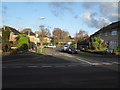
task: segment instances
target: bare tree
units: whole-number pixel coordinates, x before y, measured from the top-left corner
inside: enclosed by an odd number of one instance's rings
[[[69,40],[69,32],[65,31],[62,31],[62,35],[63,39],[62,37],[63,41],[64,42],[68,42]]]
[[[40,40],[41,46],[41,52],[42,54],[42,50],[44,41],[44,37],[50,37],[51,36],[50,32],[48,28],[44,28],[46,27],[43,25],[40,26],[40,31],[38,32]]]
[[[69,36],[69,32],[67,32],[63,30],[62,30],[59,28],[54,28],[53,32],[53,36],[54,42],[68,42]]]
[[[89,38],[89,37],[88,33],[84,30],[80,30],[77,34],[76,32],[75,41],[76,42],[78,42],[83,41]]]

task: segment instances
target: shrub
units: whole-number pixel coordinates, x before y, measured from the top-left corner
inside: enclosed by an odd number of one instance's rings
[[[50,45],[52,43],[43,43],[43,45]]]
[[[18,42],[17,47],[20,47],[20,49],[25,50],[27,50],[29,45],[29,37],[27,35],[21,34],[17,36],[19,37],[15,38],[17,39],[17,44]]]
[[[98,37],[94,37],[93,41],[92,42],[92,46],[96,49],[94,50],[99,50],[97,51],[102,50],[106,50],[106,48],[103,42],[104,40]]]
[[[28,48],[28,45],[26,44],[22,44],[24,45],[21,45],[20,49],[25,50],[29,49]]]
[[[120,47],[118,47],[114,52],[114,53],[119,54],[120,54]]]

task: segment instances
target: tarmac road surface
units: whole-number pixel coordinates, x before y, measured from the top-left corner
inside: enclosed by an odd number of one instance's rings
[[[45,49],[45,55],[37,55],[33,52],[27,52],[23,54],[18,54],[5,57],[3,57],[2,62],[3,60],[2,71],[2,87],[5,88],[118,88],[119,84],[118,68],[119,64],[117,63],[113,63],[112,60],[105,60],[110,58],[108,58],[100,61],[100,57],[83,57],[79,55],[74,54],[70,54],[62,52],[60,52],[56,49]],[[114,62],[118,62],[117,61],[114,57]]]

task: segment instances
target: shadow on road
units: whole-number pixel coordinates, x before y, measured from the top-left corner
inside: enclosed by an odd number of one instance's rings
[[[64,63],[74,63],[74,61],[70,61],[68,57],[68,59],[64,59],[59,57],[55,57],[54,55],[38,55],[34,52],[25,52],[21,54],[15,54],[7,56],[4,56],[2,62],[3,60],[3,65],[1,66],[6,67],[2,69],[2,85],[3,89],[6,88],[118,88],[119,84],[118,83],[118,72],[102,67],[92,66],[82,66],[82,64],[78,66],[69,66],[71,67],[61,66],[57,67],[53,65],[54,66],[46,66],[45,64],[49,65],[52,64],[60,64],[62,65]],[[44,66],[40,66],[39,64],[44,64]],[[15,66],[20,65],[17,67]],[[32,66],[33,64],[34,66],[34,67]]]

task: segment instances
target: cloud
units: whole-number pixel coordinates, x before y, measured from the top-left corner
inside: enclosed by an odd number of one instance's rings
[[[113,13],[110,15],[109,16],[110,21],[116,21],[120,20],[120,14],[118,13]]]
[[[107,18],[103,17],[98,17],[97,19],[96,14],[97,13],[90,12],[86,12],[88,13],[84,13],[81,18],[82,18],[82,19],[89,27],[96,28],[102,28],[104,26],[109,24],[110,22]]]
[[[101,3],[100,3],[99,7],[100,11],[103,15],[110,14],[112,12],[117,12],[118,10],[118,3],[116,2],[105,2],[107,3],[103,2]]]
[[[101,13],[102,14],[106,15],[104,14],[118,11],[118,2],[84,2],[82,5],[84,9],[94,9],[99,8],[99,10]]]
[[[120,20],[120,14],[117,13],[120,13],[118,10],[119,10],[118,7],[118,5],[119,7],[118,2],[84,2],[82,5],[84,10],[85,8],[86,11],[83,15],[82,13],[82,17],[81,17],[86,24],[90,27],[100,28],[104,26],[104,25],[108,25],[109,23],[114,22]],[[90,11],[92,12],[87,12]]]
[[[97,5],[98,7],[98,2],[83,2],[82,5],[84,9],[92,9],[96,7]]]
[[[74,13],[74,11],[72,7],[70,6],[74,4],[73,2],[52,2],[50,3],[49,4],[50,8],[51,6],[51,11],[55,16],[59,16],[64,14],[65,12]]]
[[[119,7],[118,2],[91,2],[87,3],[89,2],[84,2],[82,6],[83,6],[84,9],[89,10],[93,10],[93,11],[98,10],[99,14],[101,14],[101,15],[106,17],[107,18],[112,22],[118,20],[118,18],[116,16],[118,14],[118,5]],[[98,11],[96,11],[96,12],[97,12]],[[115,15],[115,14],[116,14],[116,15]]]

